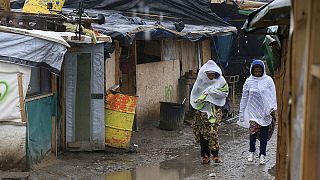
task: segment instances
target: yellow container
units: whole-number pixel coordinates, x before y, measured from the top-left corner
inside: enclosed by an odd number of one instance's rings
[[[130,96],[122,94],[114,94],[108,93],[106,102],[105,121],[105,141],[106,145],[117,148],[127,149],[129,145],[131,137],[133,121],[134,119],[135,109],[137,101],[137,97],[133,96]]]
[[[27,0],[24,5],[22,11],[27,13],[44,14],[57,14],[57,12],[61,12],[65,0]],[[48,8],[48,3],[52,3],[52,8],[50,12]]]
[[[10,11],[10,0],[0,0],[0,10],[6,11]]]

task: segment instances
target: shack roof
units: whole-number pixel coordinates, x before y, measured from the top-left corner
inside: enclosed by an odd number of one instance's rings
[[[290,15],[291,1],[289,0],[275,0],[267,4],[256,10],[250,14],[242,29],[248,32],[251,31],[258,29],[264,28],[269,26],[278,25],[289,25],[290,23]]]
[[[100,25],[94,23],[93,28],[103,34],[108,35],[126,44],[131,44],[135,38],[141,38],[145,39],[146,37],[155,38],[162,38],[171,37],[185,39],[195,41],[221,34],[236,32],[236,28],[226,22],[210,10],[210,2],[206,0],[160,0],[156,1],[148,0],[94,0],[84,1],[84,8],[89,8],[85,12],[96,14],[104,14],[107,23]],[[67,0],[64,5],[65,9],[70,12],[70,7],[74,9],[78,7],[78,0]],[[180,24],[184,24],[184,28],[181,32],[176,29],[174,24]],[[147,32],[147,35],[143,32]]]

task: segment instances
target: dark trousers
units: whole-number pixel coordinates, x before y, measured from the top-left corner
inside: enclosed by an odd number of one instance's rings
[[[204,157],[205,153],[209,158],[211,155],[211,153],[213,157],[218,157],[218,149],[216,150],[211,149],[210,151],[209,145],[209,141],[205,139],[201,136],[200,139],[201,153],[201,157]]]
[[[266,154],[266,150],[268,138],[268,130],[269,126],[261,126],[260,131],[260,151],[259,158],[261,154],[265,156]],[[256,148],[255,146],[256,144],[256,138],[257,134],[256,133],[252,135],[250,135],[250,147],[249,151],[251,152],[255,152]]]

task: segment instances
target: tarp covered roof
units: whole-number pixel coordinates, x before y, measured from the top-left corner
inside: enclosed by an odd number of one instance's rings
[[[123,45],[127,45],[132,43],[135,38],[145,39],[148,37],[152,39],[157,38],[175,37],[176,38],[186,39],[192,41],[197,41],[204,38],[211,37],[220,33],[225,33],[236,32],[236,28],[232,26],[219,26],[201,25],[197,25],[185,24],[184,29],[180,32],[176,31],[174,24],[176,22],[169,20],[163,20],[160,22],[156,20],[140,18],[141,17],[132,17],[123,15],[123,13],[118,11],[102,10],[89,10],[86,12],[97,14],[99,13],[104,15],[106,19],[106,23],[101,25],[95,24],[92,25],[93,29],[97,30],[102,33],[120,41]]]
[[[196,41],[223,33],[223,34],[237,31],[238,30],[223,20],[213,12],[211,11],[209,1],[205,0],[130,0],[87,0],[82,2],[84,3],[85,12],[89,14],[103,14],[106,19],[106,23],[101,25],[93,24],[93,29],[97,30],[101,33],[108,35],[115,39],[119,40],[121,44],[128,45],[132,43],[135,38],[139,37],[146,39],[147,37],[152,38],[161,38],[170,37],[179,38]],[[72,12],[73,9],[77,9],[81,0],[66,0],[63,11],[66,12]],[[17,8],[21,5],[23,0],[17,0],[10,5]],[[184,28],[181,32],[177,31],[174,24],[184,24]]]
[[[248,31],[252,31],[256,29],[263,28],[274,25],[289,25],[290,21],[290,15],[291,1],[289,0],[275,0],[267,4],[256,10],[250,14],[242,29],[248,32]]]
[[[55,73],[59,73],[63,60],[65,54],[69,45],[60,35],[53,32],[46,31],[32,30],[28,30],[10,27],[0,26],[0,61],[30,66],[41,66],[46,68]]]
[[[147,36],[151,38],[157,38],[174,37],[181,38],[193,41],[197,41],[204,38],[210,37],[219,33],[225,33],[236,32],[236,28],[230,25],[210,10],[210,3],[206,0],[134,0],[87,0],[83,2],[84,4],[84,8],[90,8],[89,13],[104,14],[106,18],[106,23],[102,25],[93,24],[93,28],[104,34],[119,40],[123,44],[127,45],[132,43],[135,38],[141,36],[145,39],[145,34],[142,32],[148,32]],[[80,0],[66,0],[64,7],[71,8],[77,8]],[[185,25],[184,29],[180,32],[178,32],[173,24],[183,22]]]
[[[208,0],[146,0],[88,0],[84,1],[84,8],[89,9],[111,10],[115,10],[123,12],[132,12],[148,14],[157,15],[163,15],[163,16],[180,18],[187,24],[199,24],[206,25],[227,26],[231,26],[226,22],[224,21],[218,16],[210,10],[210,4]],[[78,3],[82,0],[66,0],[64,7],[67,8],[78,8]]]

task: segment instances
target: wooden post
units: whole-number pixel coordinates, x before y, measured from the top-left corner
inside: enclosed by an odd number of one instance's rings
[[[280,69],[275,70],[275,76],[274,78],[276,87],[278,107],[278,125],[277,144],[276,163],[277,161],[276,170],[276,179],[279,180],[288,179],[289,163],[288,159],[289,149],[289,141],[290,141],[289,137],[290,133],[289,132],[290,112],[289,95],[291,90],[290,87],[290,66],[288,52],[288,41],[286,37],[281,43],[282,44],[281,61]],[[287,33],[282,36],[287,36]]]
[[[57,123],[58,125],[57,120],[55,116],[52,116],[52,134],[51,147],[51,151],[57,158]],[[53,74],[51,74],[51,83],[52,93],[55,94],[57,93],[57,76]]]
[[[115,46],[116,44],[115,49],[115,84],[119,84],[120,80],[120,62],[121,48],[118,41],[115,41]]]
[[[56,117],[54,116],[52,116],[52,129],[51,144],[51,151],[55,156],[56,158],[57,156],[57,128]]]
[[[61,85],[60,90],[61,88],[60,98],[61,116],[61,134],[62,146],[63,152],[66,152],[67,147],[66,136],[66,121],[65,116],[66,118],[66,114],[65,109],[66,111],[65,102],[65,81],[64,66],[64,62],[62,65],[60,78]]]
[[[22,73],[18,73],[18,88],[19,94],[20,106],[21,118],[22,122],[26,122],[25,106],[24,99],[23,90],[23,86]]]
[[[51,74],[51,83],[52,93],[56,93],[57,91],[57,76],[55,74]]]
[[[129,95],[136,95],[136,67],[137,63],[136,46],[136,41],[134,41],[132,45],[129,48],[129,57],[130,55],[129,64]]]

